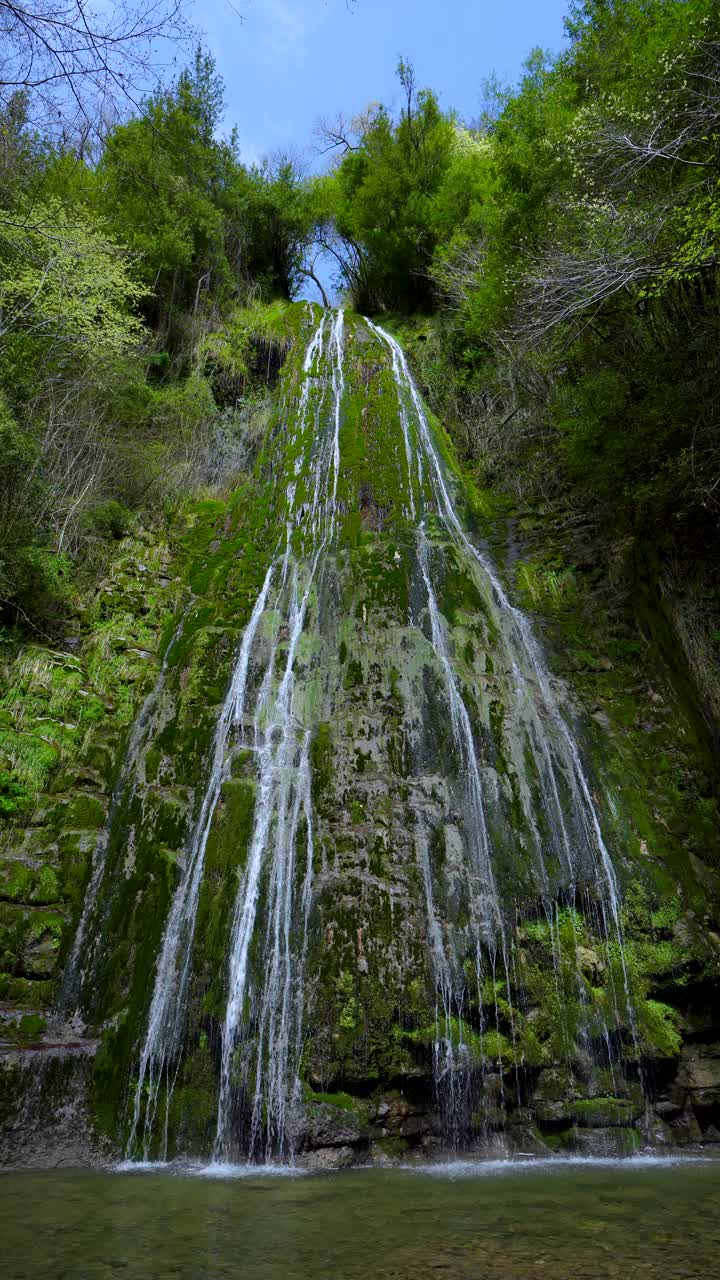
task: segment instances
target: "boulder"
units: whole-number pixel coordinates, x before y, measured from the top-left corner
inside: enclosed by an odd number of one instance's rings
[[[572,1136],[568,1135],[567,1146],[585,1156],[618,1157],[632,1155],[640,1148],[642,1140],[639,1130],[632,1126],[586,1129],[577,1129],[572,1132]]]
[[[350,1146],[340,1146],[336,1147],[323,1147],[309,1152],[303,1161],[304,1167],[312,1171],[330,1171],[350,1167],[355,1164],[359,1163],[357,1149]]]
[[[686,1044],[682,1051],[674,1091],[674,1100],[678,1100],[678,1095],[684,1093],[688,1100],[695,1106],[705,1107],[720,1104],[720,1042],[709,1044]]]
[[[302,1128],[302,1146],[311,1152],[325,1148],[344,1148],[367,1144],[368,1138],[368,1126],[364,1116],[349,1108],[339,1107],[326,1103],[310,1103],[306,1106]]]

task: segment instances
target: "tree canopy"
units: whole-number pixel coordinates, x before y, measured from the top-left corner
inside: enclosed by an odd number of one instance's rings
[[[235,133],[222,136],[223,86],[212,59],[201,47],[179,75],[87,134],[68,107],[66,130],[44,123],[36,86],[23,74],[17,8],[0,5],[10,36],[0,120],[0,391],[7,474],[27,476],[27,504],[38,513],[33,536],[21,520],[0,555],[4,617],[33,619],[41,601],[46,628],[65,568],[52,560],[98,543],[93,514],[115,501],[127,512],[191,483],[248,377],[253,361],[230,347],[250,341],[242,309],[290,298],[312,277],[318,253],[335,263],[337,286],[356,308],[427,321],[426,343],[413,351],[428,394],[453,431],[477,478],[527,499],[561,494],[594,523],[628,532],[655,530],[670,549],[716,537],[719,506],[717,388],[720,313],[717,268],[720,227],[720,15],[712,0],[574,0],[567,18],[568,46],[557,58],[534,51],[517,87],[486,86],[487,108],[475,122],[444,109],[403,58],[397,66],[403,104],[397,113],[375,102],[357,117],[339,116],[318,126],[317,150],[326,157],[326,172],[310,177],[289,153],[252,166],[243,162]],[[48,594],[21,585],[18,529],[48,570]],[[173,7],[145,0],[117,16],[124,32],[132,12],[162,22]],[[69,2],[36,6],[39,22],[78,8]],[[89,63],[78,70],[82,110],[89,110]]]

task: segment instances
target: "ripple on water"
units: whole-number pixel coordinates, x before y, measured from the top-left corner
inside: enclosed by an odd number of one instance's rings
[[[123,1160],[112,1167],[112,1172],[123,1173],[133,1172],[131,1173],[155,1172],[171,1168],[170,1162],[152,1161],[143,1161]]]
[[[564,1157],[553,1156],[547,1157],[512,1158],[489,1160],[454,1160],[421,1164],[405,1164],[401,1166],[402,1171],[439,1178],[457,1178],[514,1175],[520,1172],[534,1172],[539,1170],[560,1171],[570,1166],[585,1168],[650,1169],[661,1167],[718,1162],[718,1156],[675,1154],[639,1154],[634,1156],[614,1157],[569,1155]]]
[[[208,1164],[189,1167],[181,1171],[189,1173],[193,1176],[214,1179],[230,1179],[267,1177],[296,1178],[304,1175],[306,1171],[287,1164],[257,1164],[253,1163],[237,1164],[226,1162],[212,1162]]]
[[[218,1180],[226,1179],[261,1178],[271,1177],[278,1178],[296,1178],[304,1175],[307,1171],[287,1164],[266,1164],[248,1163],[177,1161],[168,1162],[154,1161],[123,1161],[113,1166],[113,1173],[147,1173],[168,1172],[174,1176],[205,1178]]]

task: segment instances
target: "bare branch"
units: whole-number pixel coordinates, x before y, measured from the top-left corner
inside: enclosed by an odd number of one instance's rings
[[[82,0],[0,0],[0,105],[6,106],[17,91],[29,92],[41,118],[34,122],[56,132],[67,129],[68,123],[95,122],[108,108],[124,112],[129,104],[133,109],[157,82],[163,70],[162,51],[166,46],[172,53],[193,34],[185,19],[185,0],[129,0],[106,7],[91,8]]]
[[[372,126],[382,108],[377,102],[370,102],[362,111],[348,119],[341,112],[333,121],[322,118],[318,120],[313,131],[315,141],[313,148],[316,154],[323,155],[335,152],[341,157],[351,151],[359,150],[364,136]]]

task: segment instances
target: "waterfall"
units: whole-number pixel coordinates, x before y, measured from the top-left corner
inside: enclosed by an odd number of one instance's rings
[[[292,961],[290,941],[296,846],[301,816],[307,828],[308,860],[301,900],[305,934],[311,898],[312,845],[308,730],[299,730],[293,716],[294,667],[321,552],[333,533],[339,466],[339,437],[343,379],[343,312],[339,311],[332,326],[333,390],[332,430],[319,431],[324,394],[311,406],[312,383],[324,384],[312,371],[321,364],[328,321],[324,313],[307,346],[303,364],[303,382],[290,446],[305,437],[293,479],[288,484],[284,551],[273,557],[240,644],[214,735],[209,776],[187,852],[185,872],[173,900],[158,959],[145,1039],[140,1056],[127,1154],[132,1159],[141,1149],[144,1160],[150,1156],[160,1091],[165,1085],[165,1112],[161,1149],[166,1154],[170,1101],[180,1062],[195,926],[207,841],[234,745],[252,745],[258,777],[254,828],[244,872],[237,893],[229,943],[228,997],[222,1037],[221,1072],[215,1152],[220,1157],[226,1154],[232,1090],[232,1055],[243,1016],[249,951],[254,932],[262,877],[270,858],[268,954],[265,985],[261,996],[252,1146],[258,1145],[262,1118],[264,1054],[269,1054],[268,1143],[285,1148],[286,1078],[288,1058],[301,1033],[291,1025],[301,1007]],[[245,744],[244,733],[249,665],[255,641],[274,582],[278,581],[273,608],[286,621],[276,624],[253,715],[253,743]],[[292,544],[294,526],[298,517],[297,482],[305,460],[309,479],[309,516],[305,567],[294,559]],[[278,689],[274,686],[281,625],[289,626],[290,638]],[[332,470],[332,498],[327,499]]]
[[[408,465],[409,513],[421,513],[417,529],[417,554],[426,594],[433,645],[441,665],[456,747],[465,775],[467,824],[471,855],[480,873],[484,902],[480,915],[479,938],[494,953],[496,942],[501,948],[505,972],[509,981],[506,929],[493,878],[492,855],[483,814],[483,793],[468,715],[452,665],[445,628],[439,614],[428,528],[434,513],[441,530],[468,565],[483,597],[492,605],[504,647],[507,668],[513,673],[514,715],[518,722],[524,721],[538,771],[544,809],[552,822],[554,850],[566,868],[568,897],[573,900],[579,873],[578,852],[591,860],[596,882],[603,887],[603,917],[607,909],[619,950],[630,1029],[637,1051],[637,1034],[625,958],[617,877],[575,737],[559,706],[545,659],[526,615],[511,603],[489,558],[471,542],[461,524],[427,416],[401,346],[383,327],[366,321],[380,343],[389,348]],[[523,794],[524,817],[535,838],[537,887],[548,904],[548,876],[541,841],[528,794]],[[434,941],[431,948],[436,970],[436,980],[447,1022],[449,961]],[[424,872],[431,938],[438,935],[429,876]],[[570,823],[565,814],[563,796],[569,801]],[[413,437],[418,466],[412,467]],[[423,492],[423,475],[428,474],[428,491]]]
[[[250,655],[259,623],[265,609],[274,569],[271,564],[240,645],[228,689],[220,712],[212,746],[210,775],[187,853],[185,873],[175,892],[158,959],[145,1040],[141,1054],[135,1091],[132,1122],[127,1148],[129,1159],[137,1153],[142,1105],[146,1101],[142,1131],[142,1153],[145,1160],[149,1158],[158,1099],[164,1076],[166,1088],[165,1124],[163,1134],[163,1155],[167,1146],[167,1120],[184,1025],[185,1001],[190,972],[195,922],[206,847],[213,816],[220,796],[222,783],[228,775],[228,749],[232,728],[242,721]]]
[[[274,645],[255,710],[253,747],[257,763],[258,785],[254,827],[246,867],[236,898],[229,948],[229,992],[222,1034],[221,1076],[214,1156],[226,1160],[231,1150],[230,1122],[236,1083],[233,1079],[233,1058],[243,1026],[243,1011],[249,992],[248,956],[255,931],[262,874],[268,874],[263,982],[257,1003],[253,1101],[249,1143],[250,1153],[292,1153],[292,1140],[287,1131],[288,1106],[294,1091],[290,1058],[299,1047],[302,999],[302,969],[293,953],[291,932],[294,910],[297,841],[301,816],[305,823],[308,852],[301,903],[303,941],[306,937],[312,878],[312,831],[309,758],[310,728],[299,723],[294,706],[297,652],[322,557],[336,530],[336,503],[340,466],[339,442],[344,382],[344,314],[340,308],[332,325],[330,341],[332,368],[330,411],[321,422],[326,385],[321,385],[305,455],[309,511],[304,519],[307,530],[301,546],[305,561],[295,562],[289,584],[281,602],[288,638],[283,671],[277,689],[273,689]],[[304,364],[305,379],[298,409],[299,430],[307,413],[312,363],[322,355],[325,316],[309,345]],[[289,491],[289,519],[295,512],[296,486]]]
[[[576,741],[558,705],[545,659],[525,614],[510,602],[491,563],[485,554],[471,543],[461,525],[444,474],[438,450],[432,436],[423,406],[403,352],[396,340],[378,325],[372,328],[391,350],[399,403],[403,405],[407,391],[414,407],[418,449],[427,463],[434,505],[443,528],[458,548],[465,552],[470,562],[480,573],[480,584],[485,593],[489,589],[498,610],[508,626],[505,638],[517,694],[527,708],[534,709],[539,699],[544,719],[533,716],[534,727],[538,729],[535,745],[539,746],[547,772],[544,798],[557,821],[558,843],[568,870],[573,879],[577,874],[574,853],[562,810],[561,795],[564,783],[569,782],[573,792],[574,815],[580,822],[588,849],[592,850],[597,869],[606,887],[608,903],[614,922],[619,925],[619,896],[617,879]],[[423,521],[419,533],[421,562],[427,563],[427,540]]]
[[[318,315],[309,307],[310,333],[272,437],[281,461],[271,483],[281,505],[277,542],[234,657],[209,752],[207,771],[160,946],[133,1090],[127,1155],[132,1158],[167,1155],[170,1107],[183,1059],[206,850],[222,791],[240,746],[254,796],[249,839],[241,852],[227,929],[225,1010],[219,1025],[219,1074],[213,1160],[293,1158],[302,1108],[301,1058],[308,1029],[306,980],[315,944],[310,924],[315,897],[314,858],[328,834],[317,835],[312,786],[311,748],[319,717],[307,690],[320,673],[320,606],[333,598],[348,544],[338,535],[345,496],[341,442],[344,430],[365,431],[366,411],[346,355],[346,319],[342,309]],[[514,1065],[516,1101],[520,1102],[521,1065],[512,992],[523,988],[513,907],[501,862],[498,832],[510,830],[549,930],[555,986],[561,1009],[573,981],[578,1005],[587,1000],[579,969],[573,978],[563,957],[558,894],[573,905],[583,883],[599,888],[598,916],[605,941],[618,943],[625,992],[608,985],[618,1017],[622,998],[636,1036],[623,944],[618,881],[572,724],[527,616],[511,602],[488,555],[473,544],[462,526],[447,468],[400,346],[384,328],[365,322],[385,353],[393,415],[390,446],[399,460],[403,484],[396,510],[412,582],[401,625],[419,637],[424,673],[446,714],[440,730],[449,756],[432,762],[448,783],[449,804],[441,821],[452,827],[456,861],[468,901],[459,924],[443,904],[443,879],[430,857],[438,810],[432,803],[418,816],[411,839],[424,915],[430,989],[435,991],[432,1067],[447,1137],[459,1143],[467,1133],[473,1107],[471,1077],[497,1071],[494,1086],[504,1107],[507,1074]],[[444,602],[447,568],[456,562],[477,596],[489,630],[488,646],[504,681],[502,744],[509,765],[504,785],[486,742],[481,694],[475,693]],[[147,725],[161,692],[174,637],[155,686],[134,727],[112,805],[120,802],[147,737]],[[90,886],[73,954],[80,953],[99,890],[112,811],[94,857]],[[345,705],[330,667],[328,715]],[[422,712],[403,726],[409,742],[422,720]],[[608,1025],[599,1028],[613,1072]],[[343,458],[352,484],[353,458]]]

